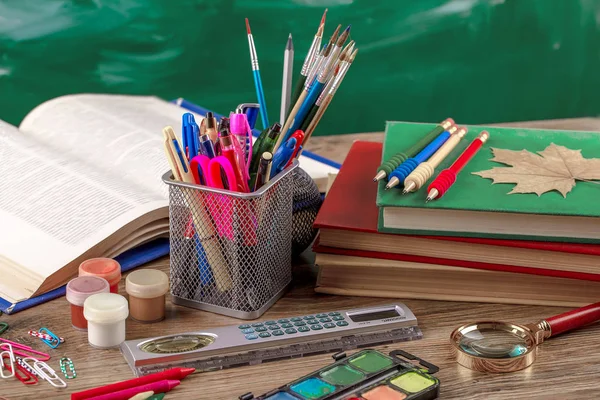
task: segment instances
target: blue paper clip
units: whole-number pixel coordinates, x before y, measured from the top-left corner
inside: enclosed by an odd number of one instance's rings
[[[50,347],[54,349],[57,348],[60,343],[60,339],[52,332],[43,326],[39,331],[41,333],[45,333],[53,338],[53,340],[49,341],[51,340],[41,339],[41,340]]]

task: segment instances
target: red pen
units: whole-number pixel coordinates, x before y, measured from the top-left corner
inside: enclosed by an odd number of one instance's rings
[[[486,131],[482,131],[469,145],[450,167],[442,171],[429,186],[427,189],[428,193],[426,200],[428,202],[437,198],[441,198],[454,183],[458,174],[474,156],[482,146],[489,139],[489,133]]]
[[[119,382],[100,387],[94,388],[71,394],[71,400],[80,400],[89,399],[90,397],[97,396],[104,394],[111,393],[143,385],[163,380],[181,380],[194,372],[195,368],[175,368],[137,378]]]
[[[151,391],[155,393],[164,393],[168,392],[180,384],[180,380],[163,380],[155,382],[111,393],[104,394],[87,399],[90,400],[128,400],[132,397],[138,394]]]

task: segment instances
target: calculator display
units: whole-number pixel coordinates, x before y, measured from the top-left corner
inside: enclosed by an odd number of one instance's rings
[[[396,317],[401,316],[395,308],[390,308],[392,309],[379,310],[371,312],[361,313],[347,314],[352,321],[357,323],[360,322],[370,321]]]

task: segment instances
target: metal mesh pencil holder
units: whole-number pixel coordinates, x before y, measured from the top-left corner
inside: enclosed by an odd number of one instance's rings
[[[240,193],[181,182],[173,180],[170,171],[163,176],[163,181],[169,185],[170,241],[170,278],[172,299],[174,303],[243,319],[255,319],[261,315],[283,295],[292,278],[292,222],[294,181],[293,172],[299,164],[295,162],[254,193]]]

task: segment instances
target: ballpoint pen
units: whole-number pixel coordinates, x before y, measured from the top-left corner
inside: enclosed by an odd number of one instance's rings
[[[240,160],[240,166],[246,169],[249,167],[249,156],[252,151],[251,134],[246,114],[242,112],[242,110],[238,108],[235,112],[230,115],[230,133],[235,137],[238,142],[239,147],[243,150],[243,160]]]
[[[290,101],[290,111],[302,92],[309,72],[316,58],[321,47],[322,37],[326,18],[327,8],[323,14],[319,27],[315,35],[304,60],[300,74]],[[284,124],[286,120],[282,119],[280,122]]]
[[[290,102],[291,91],[292,81],[293,65],[294,51],[292,37],[290,32],[284,53],[283,73],[282,82],[281,100],[280,111],[280,121],[284,121]]]
[[[193,114],[189,113],[184,113],[182,117],[182,129],[183,149],[188,159],[188,160],[198,154],[199,148],[199,128],[195,121]]]
[[[373,180],[375,182],[385,178],[396,168],[407,159],[414,156],[436,137],[454,124],[454,120],[451,118],[447,118],[412,146],[403,152],[396,153],[393,157],[381,164],[377,171],[377,173]]]
[[[293,153],[297,150],[297,146],[298,142],[296,137],[290,137],[283,145],[279,147],[277,151],[274,155],[272,164],[270,178],[272,178],[279,173],[284,170],[286,166],[292,158]]]
[[[416,169],[407,176],[404,182],[404,187],[403,194],[416,191],[418,190],[433,176],[435,169],[450,153],[457,145],[466,134],[468,130],[466,127],[460,127],[456,133],[450,136],[450,138],[426,161],[418,165]]]
[[[403,184],[407,176],[421,163],[425,161],[442,146],[457,129],[457,126],[453,126],[440,134],[422,150],[413,157],[406,160],[395,169],[389,176],[389,180],[385,187],[386,190],[390,189],[400,184]]]
[[[268,152],[264,152],[261,156],[254,186],[254,191],[258,190],[268,181],[270,172],[270,168],[273,158],[272,153]]]
[[[428,194],[426,198],[426,203],[437,198],[441,198],[455,182],[458,174],[475,155],[483,145],[490,137],[489,133],[486,131],[482,131],[469,145],[453,163],[450,167],[442,171],[434,180],[427,189]]]
[[[268,117],[264,92],[260,75],[259,65],[255,47],[249,23],[248,18],[245,19],[246,24],[248,39],[251,62],[257,95],[260,106],[260,111],[264,130],[269,126]]]

